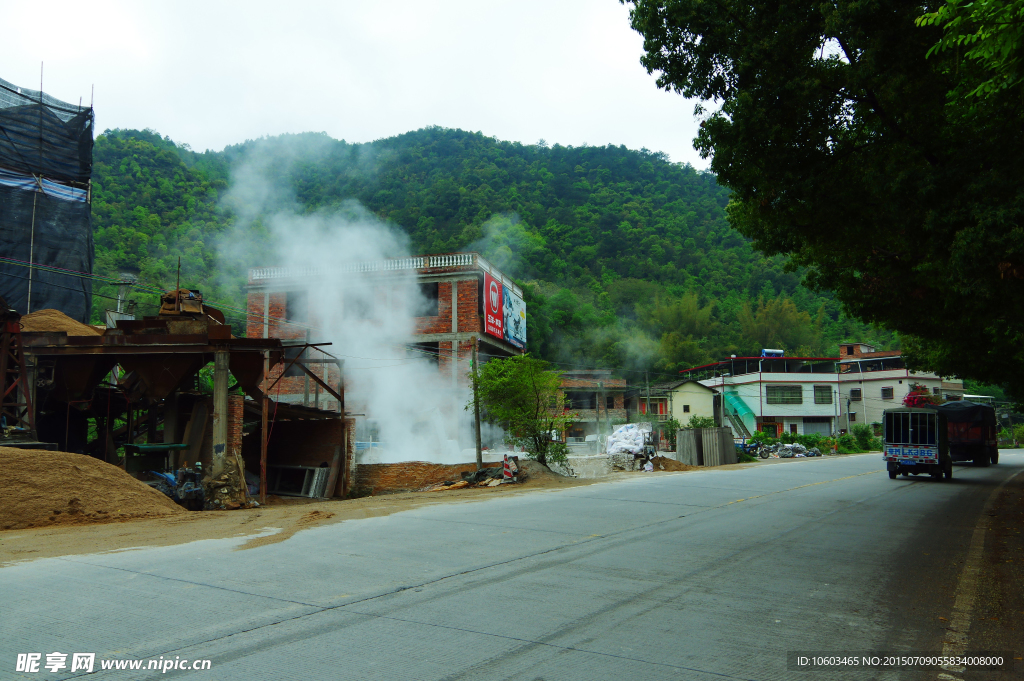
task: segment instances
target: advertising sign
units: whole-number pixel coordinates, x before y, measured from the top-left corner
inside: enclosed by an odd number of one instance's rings
[[[485,333],[504,340],[503,291],[503,285],[489,274],[484,272],[484,288],[483,295],[484,299]]]
[[[526,323],[525,304],[522,298],[511,289],[504,286],[503,293],[504,302],[503,315],[504,339],[510,344],[523,350],[526,345]]]

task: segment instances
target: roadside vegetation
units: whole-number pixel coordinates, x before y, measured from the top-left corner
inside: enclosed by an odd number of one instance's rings
[[[835,437],[823,436],[818,434],[796,435],[788,433],[782,433],[779,438],[774,438],[761,431],[757,431],[749,438],[750,442],[762,443],[770,446],[778,443],[785,444],[801,444],[809,449],[818,448],[824,455],[834,451],[840,454],[856,454],[882,450],[882,443],[880,438],[874,435],[873,429],[869,425],[859,424],[852,426],[849,433]]]

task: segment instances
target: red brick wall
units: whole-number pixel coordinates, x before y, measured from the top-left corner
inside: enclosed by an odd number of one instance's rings
[[[439,282],[438,287],[438,315],[434,316],[416,318],[416,333],[423,334],[448,333],[452,332],[452,286],[451,282]]]
[[[475,464],[444,465],[425,462],[406,462],[391,464],[362,464],[357,467],[356,474],[355,487],[369,490],[372,495],[384,492],[409,491],[446,481],[461,481],[461,473],[476,470]],[[485,467],[501,466],[501,462],[484,463]]]
[[[480,280],[476,278],[458,281],[457,300],[458,326],[460,332],[483,332],[482,318],[480,311],[479,292]]]

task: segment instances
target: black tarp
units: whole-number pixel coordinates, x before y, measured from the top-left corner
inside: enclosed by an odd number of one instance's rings
[[[0,293],[10,305],[23,314],[29,311],[30,260],[39,266],[31,269],[31,311],[53,307],[80,321],[88,323],[91,315],[91,279],[94,256],[90,205],[87,199],[92,166],[94,110],[63,102],[41,92],[18,87],[0,78],[0,257]]]
[[[0,256],[25,263],[30,262],[30,250],[34,251],[32,261],[51,267],[78,272],[92,273],[94,254],[90,207],[86,202],[62,200],[45,194],[0,185]],[[83,277],[34,268],[32,272],[32,310],[51,308],[56,309],[79,321],[88,323],[91,312],[91,280]],[[22,264],[0,261],[0,295],[16,310],[23,314],[27,311],[30,268]],[[31,231],[33,203],[36,199],[34,249]]]
[[[936,407],[938,411],[946,416],[947,422],[954,423],[967,423],[988,426],[996,425],[995,409],[990,405],[961,400],[945,403]]]

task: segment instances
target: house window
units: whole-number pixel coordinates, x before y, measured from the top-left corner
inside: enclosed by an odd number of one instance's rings
[[[426,342],[411,344],[407,352],[407,356],[414,359],[420,359],[425,361],[434,366],[435,368],[440,366],[440,356],[441,354],[440,345],[437,341],[433,343]],[[448,354],[448,351],[444,351]]]
[[[849,355],[853,355],[855,352],[855,346],[846,346],[846,354]]]
[[[767,386],[766,390],[767,404],[802,404],[802,386]]]
[[[851,423],[856,421],[857,414],[854,412],[850,412],[849,415],[849,420]]]
[[[606,409],[615,409],[615,399],[614,395],[607,395],[606,398]]]
[[[437,316],[439,313],[439,286],[437,282],[425,283],[419,285],[419,289],[421,296],[419,303],[419,316]]]
[[[798,434],[798,427],[796,423],[791,423],[790,426],[790,433],[794,435]]]
[[[850,390],[849,395],[851,401],[862,401],[862,388],[855,388]]]
[[[690,411],[690,405],[683,404],[683,412],[685,413],[689,413]]]
[[[940,387],[935,387],[932,389],[933,395],[938,396],[940,395],[941,391]]]
[[[288,322],[295,323],[306,323],[308,320],[308,296],[306,291],[289,291],[286,293],[285,310],[285,316]]]
[[[368,288],[355,288],[344,291],[342,303],[342,317],[347,320],[364,320],[371,319],[373,310],[374,296],[373,290]]]
[[[592,392],[567,392],[566,396],[568,403],[568,407],[572,409],[597,409],[597,394]]]
[[[832,404],[833,400],[833,395],[831,386],[825,385],[814,385],[814,403],[823,405]]]
[[[881,387],[881,398],[885,400],[889,400],[894,399],[894,391],[893,387]]]

